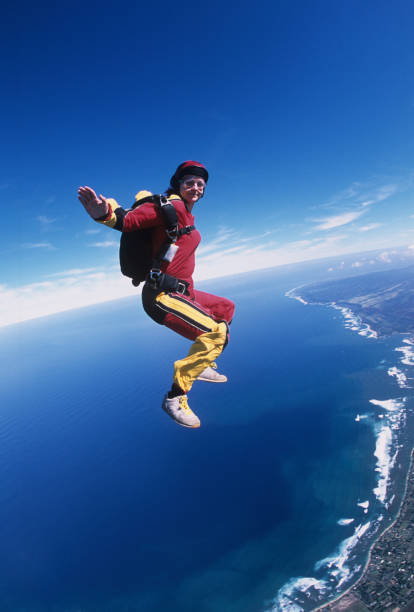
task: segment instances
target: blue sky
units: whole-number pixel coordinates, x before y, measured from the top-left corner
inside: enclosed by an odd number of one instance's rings
[[[413,36],[414,6],[409,1],[301,1],[140,3],[116,2],[6,3],[2,9],[1,42],[2,94],[2,160],[0,175],[3,218],[0,294],[3,324],[132,294],[130,283],[117,272],[118,233],[92,223],[76,199],[76,188],[84,183],[128,206],[139,189],[163,192],[175,167],[186,158],[205,162],[211,175],[207,193],[195,211],[197,226],[204,236],[198,259],[198,279],[275,265],[373,249],[408,248],[414,244],[414,119]]]

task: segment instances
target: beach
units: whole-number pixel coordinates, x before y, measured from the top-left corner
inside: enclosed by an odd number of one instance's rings
[[[371,534],[374,538],[369,548],[362,572],[356,581],[338,596],[327,603],[313,608],[315,612],[321,610],[337,611],[348,610],[355,612],[366,610],[404,610],[407,606],[411,609],[414,602],[414,531],[413,527],[414,505],[414,473],[412,440],[409,435],[408,416],[405,407],[412,385],[408,382],[413,378],[406,373],[412,373],[405,367],[414,365],[413,336],[404,335],[401,346],[395,346],[394,350],[400,357],[398,366],[388,367],[387,374],[395,380],[399,388],[405,390],[405,397],[382,400],[370,399],[370,404],[382,411],[376,415],[375,431],[376,437],[375,456],[377,460],[375,469],[379,476],[374,492],[375,496],[388,512],[388,520],[392,515],[391,508],[395,500],[395,492],[391,498],[387,492],[391,486],[396,490],[397,462],[401,472],[401,457],[397,459],[404,445],[399,437],[405,429],[405,444],[411,451],[400,505],[395,517],[384,530],[386,515],[378,517],[382,521]],[[372,301],[369,295],[362,298],[353,298],[354,280],[346,280],[335,284],[335,300],[330,297],[329,284],[324,284],[297,288],[286,294],[305,305],[311,304],[330,307],[340,311],[344,319],[345,327],[367,338],[376,340],[385,335],[378,330],[389,330],[397,336],[401,330],[403,309],[393,311],[392,316],[384,309],[383,304],[376,295],[375,313],[372,309]],[[365,318],[365,310],[360,308],[357,315],[349,306],[354,302],[370,305],[370,316]],[[368,416],[358,414],[355,420],[359,422]],[[351,522],[344,518],[340,524],[345,525]],[[367,523],[365,531],[370,531]]]
[[[407,477],[404,496],[398,513],[394,521],[380,536],[372,545],[362,574],[356,583],[336,599],[323,606],[316,608],[314,612],[325,611],[337,612],[346,610],[353,612],[368,610],[382,611],[388,609],[403,611],[414,604],[414,529],[413,525],[414,509],[414,451],[413,449]]]

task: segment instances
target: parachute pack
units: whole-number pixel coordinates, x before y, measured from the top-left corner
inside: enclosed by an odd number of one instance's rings
[[[121,273],[132,279],[132,285],[137,286],[148,277],[149,273],[160,272],[162,261],[171,261],[177,250],[175,242],[182,234],[191,232],[195,227],[190,225],[179,230],[177,214],[174,206],[165,195],[154,195],[144,191],[145,197],[139,197],[141,193],[137,194],[137,199],[128,212],[147,202],[152,202],[159,208],[165,224],[166,238],[154,259],[152,251],[152,229],[148,228],[129,232],[122,232],[119,252]]]

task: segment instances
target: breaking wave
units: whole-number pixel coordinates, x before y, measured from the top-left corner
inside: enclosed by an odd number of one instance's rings
[[[396,367],[395,366],[388,369],[388,375],[396,378],[397,382],[401,389],[402,388],[406,388],[408,387],[406,374]]]
[[[344,307],[338,306],[334,301],[329,305],[338,310],[339,310],[343,316],[345,320],[345,327],[350,330],[354,331],[360,335],[369,338],[378,338],[378,333],[374,330],[367,324],[362,322],[361,318],[353,313],[351,309]]]
[[[406,365],[413,366],[414,364],[414,339],[410,338],[404,338],[403,341],[404,345],[395,349],[395,351],[403,353],[402,354],[401,362]]]
[[[390,482],[391,471],[395,464],[398,453],[398,446],[395,432],[405,423],[405,398],[401,399],[392,399],[380,401],[374,399],[370,400],[370,403],[385,410],[385,414],[381,415],[383,420],[380,425],[376,425],[376,430],[377,436],[374,454],[377,460],[375,469],[378,474],[378,479],[377,486],[373,489],[374,494],[381,503],[386,505],[387,492]]]
[[[345,326],[346,328],[356,332],[360,335],[369,338],[378,338],[378,333],[374,330],[366,323],[364,323],[358,315],[354,314],[352,310],[347,307],[340,306],[335,302],[323,303],[313,302],[316,304],[323,306],[329,306],[341,312],[345,320]],[[296,291],[300,289],[299,287],[291,290],[285,293],[285,296],[297,300],[303,304],[308,306],[308,302]]]
[[[353,518],[342,518],[344,519],[339,519],[337,522],[337,524],[341,526],[345,526],[352,523],[355,519]]]
[[[361,570],[361,565],[355,562],[355,548],[371,527],[371,521],[355,528],[353,535],[343,541],[333,553],[315,564],[315,573],[324,572],[324,578],[308,577],[301,577],[293,578],[282,587],[275,598],[267,609],[268,612],[300,612],[306,608],[314,607],[323,602],[329,592],[340,589],[354,577]]]

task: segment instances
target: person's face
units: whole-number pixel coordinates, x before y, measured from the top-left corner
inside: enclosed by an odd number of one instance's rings
[[[185,175],[180,182],[180,194],[183,199],[189,204],[193,204],[198,201],[204,192],[205,186],[205,181],[200,177],[193,175]]]

